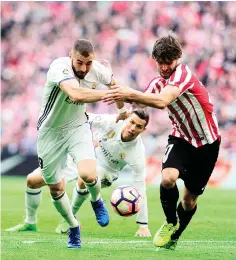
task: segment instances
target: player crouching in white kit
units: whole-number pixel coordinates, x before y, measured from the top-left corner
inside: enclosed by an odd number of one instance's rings
[[[112,71],[95,60],[95,54],[93,46],[88,40],[81,39],[76,41],[68,57],[62,57],[54,60],[51,64],[47,74],[47,80],[45,85],[42,105],[37,127],[38,133],[37,149],[40,168],[39,174],[27,177],[26,202],[26,216],[25,223],[8,230],[9,231],[29,229],[36,230],[36,212],[40,199],[41,187],[45,185],[49,186],[53,204],[57,210],[69,225],[68,242],[68,248],[81,248],[80,231],[79,224],[72,211],[70,202],[64,188],[64,180],[62,174],[63,170],[66,166],[67,154],[70,154],[76,164],[80,176],[91,195],[91,204],[95,214],[97,222],[102,226],[108,225],[109,221],[109,215],[100,195],[101,184],[99,178],[96,173],[96,160],[91,131],[86,112],[86,103],[91,103],[99,101],[110,90],[96,90],[95,87],[101,84],[109,86],[114,85]]]
[[[98,146],[96,147],[97,165],[97,172],[100,176],[102,188],[111,186],[114,181],[118,179],[120,171],[127,165],[131,166],[133,184],[140,192],[143,198],[140,210],[135,221],[140,226],[135,236],[150,237],[151,235],[148,226],[148,214],[145,177],[146,177],[146,166],[145,149],[140,134],[145,130],[149,120],[149,116],[144,110],[138,109],[134,109],[131,113],[127,120],[116,123],[116,115],[103,115],[89,114],[89,122],[91,123],[92,127],[97,129],[96,135],[98,140]],[[89,192],[82,181],[80,179],[73,191],[72,206],[72,211],[75,216],[83,203],[89,197]],[[65,177],[66,183],[78,178],[76,166],[73,162],[72,158],[68,156],[67,168],[65,170]],[[66,233],[68,230],[68,225],[63,219],[56,229],[56,233]]]

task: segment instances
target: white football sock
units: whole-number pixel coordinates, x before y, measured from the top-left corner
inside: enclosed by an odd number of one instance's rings
[[[42,188],[36,189],[30,189],[32,188],[27,187],[25,193],[25,201],[26,213],[25,222],[31,224],[35,224],[37,221],[37,210],[40,204],[42,198],[41,189]]]
[[[89,196],[89,192],[87,188],[83,189],[81,189],[77,186],[79,185],[77,183],[75,188],[74,186],[72,200],[72,211],[75,216],[76,214],[84,202],[88,197]]]
[[[53,197],[52,200],[53,203],[58,212],[59,212],[66,221],[70,227],[76,227],[78,226],[78,222],[74,216],[72,212],[70,201],[66,192],[63,193],[57,197]]]
[[[91,195],[91,201],[94,202],[100,199],[101,197],[100,193],[101,187],[101,183],[100,178],[97,174],[96,180],[94,182],[90,183],[85,183],[85,184]]]

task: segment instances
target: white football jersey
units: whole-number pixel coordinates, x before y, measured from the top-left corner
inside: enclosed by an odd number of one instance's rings
[[[84,103],[71,101],[69,97],[61,90],[59,86],[62,81],[74,78],[79,82],[79,87],[94,89],[100,84],[107,85],[111,83],[112,77],[112,71],[108,68],[101,64],[95,60],[93,60],[91,70],[87,74],[84,79],[78,79],[75,75],[72,68],[72,60],[68,57],[62,57],[53,61],[51,64],[47,74],[47,79],[44,90],[43,100],[41,108],[38,122],[37,129],[41,131],[44,128],[53,128],[69,126],[84,124],[87,120],[86,111],[86,104]]]
[[[120,121],[116,124],[116,115],[112,115],[106,114],[98,115],[89,113],[89,121],[93,127],[98,129],[97,133],[98,139],[98,146],[96,149],[96,154],[97,158],[101,165],[114,172],[114,171],[119,172],[124,166],[128,164],[136,173],[143,173],[145,169],[145,163],[146,165],[145,156],[145,148],[143,144],[141,136],[139,136],[135,139],[129,142],[123,142],[121,138],[121,132],[126,121]]]
[[[141,192],[143,199],[141,205],[141,207],[136,219],[136,222],[140,224],[148,224],[148,213],[146,191],[146,163],[145,148],[143,144],[142,139],[140,135],[135,139],[129,142],[123,142],[121,138],[121,133],[125,123],[125,121],[120,121],[116,124],[116,115],[107,115],[109,114],[98,115],[89,113],[89,121],[92,125],[92,127],[98,129],[97,133],[98,139],[98,147],[96,147],[96,154],[98,163],[102,168],[107,169],[115,176],[117,172],[117,179],[119,175],[119,172],[124,166],[129,165],[132,170],[132,178],[134,186]]]

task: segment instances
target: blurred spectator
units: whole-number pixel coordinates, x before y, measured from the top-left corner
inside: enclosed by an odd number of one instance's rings
[[[1,130],[2,140],[1,147],[11,153],[36,153],[36,127],[46,74],[51,61],[55,58],[67,55],[75,40],[79,38],[87,38],[93,42],[97,55],[97,59],[105,59],[111,62],[115,78],[121,83],[140,90],[144,89],[147,84],[156,74],[156,68],[154,62],[149,58],[153,44],[158,36],[171,30],[175,32],[184,46],[184,55],[182,60],[188,64],[195,72],[208,89],[211,95],[219,121],[223,142],[222,150],[229,154],[236,153],[236,55],[236,5],[232,2],[170,2],[166,1],[158,2],[107,2],[1,2],[2,25],[1,29],[2,45],[1,53],[2,57],[1,63],[2,67],[1,82],[2,107]],[[165,112],[151,109],[151,121],[147,131],[144,136],[148,154],[156,154],[162,152],[166,143],[166,137],[171,127]],[[107,106],[100,102],[87,107],[90,112],[102,113],[116,112],[114,106]]]

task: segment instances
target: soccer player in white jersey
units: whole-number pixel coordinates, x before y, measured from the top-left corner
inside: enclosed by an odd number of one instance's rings
[[[110,90],[95,90],[96,86],[100,84],[110,86],[114,84],[111,70],[95,60],[95,54],[93,46],[89,40],[80,39],[76,41],[68,57],[62,57],[55,60],[50,65],[44,90],[43,101],[38,122],[38,135],[37,148],[39,163],[41,170],[39,174],[32,179],[27,179],[26,202],[26,209],[28,212],[24,225],[18,228],[25,228],[25,226],[35,223],[34,215],[35,205],[40,198],[38,195],[41,191],[41,187],[46,184],[49,186],[53,204],[57,210],[67,222],[69,226],[68,239],[68,248],[81,248],[80,231],[79,224],[72,212],[70,201],[64,189],[64,182],[62,171],[66,166],[67,154],[70,154],[76,164],[80,176],[91,195],[91,204],[95,214],[97,222],[102,226],[108,225],[109,221],[109,215],[100,195],[101,182],[96,174],[96,163],[91,131],[88,120],[85,103],[91,103],[99,101]],[[34,229],[33,225],[30,227]]]
[[[140,226],[135,236],[150,237],[151,235],[148,226],[148,213],[146,191],[146,184],[145,180],[146,174],[146,166],[145,149],[140,134],[145,130],[149,120],[149,115],[143,109],[134,109],[131,113],[127,120],[116,123],[117,115],[103,115],[89,114],[89,122],[91,123],[92,127],[97,129],[96,133],[98,145],[96,148],[97,164],[97,171],[101,180],[102,187],[109,187],[119,177],[119,173],[123,168],[124,166],[129,165],[132,170],[133,185],[139,190],[143,198],[140,210],[135,221]],[[72,201],[72,210],[75,216],[83,203],[89,195],[89,191],[84,185],[81,179],[74,189]],[[68,182],[78,177],[76,166],[69,156],[65,175],[65,180]],[[68,229],[68,224],[63,220],[56,229],[56,232],[61,233],[66,233]]]
[[[136,109],[131,112],[129,118],[125,121],[120,121],[116,123],[117,119],[117,115],[104,115],[88,114],[90,123],[92,127],[97,129],[96,133],[98,144],[96,148],[97,163],[96,167],[101,181],[102,188],[108,187],[119,177],[119,173],[125,165],[129,165],[132,170],[132,177],[134,186],[139,190],[143,198],[140,210],[137,216],[136,221],[140,226],[135,236],[150,237],[151,235],[148,226],[148,213],[146,191],[146,184],[145,180],[146,174],[145,148],[142,141],[140,134],[145,130],[149,120],[149,115],[144,110]],[[37,217],[37,210],[40,204],[41,198],[41,188],[38,192],[33,194],[33,199],[28,198],[28,193],[26,193],[26,223],[28,224],[21,225],[8,229],[8,231],[37,231],[36,223]],[[89,192],[80,178],[73,192],[72,205],[72,211],[75,216],[83,203],[89,197]],[[77,168],[70,155],[68,155],[67,167],[61,173],[64,177],[66,182],[69,182],[78,178]],[[27,184],[42,186],[46,185],[40,176],[42,175],[39,167],[27,176]],[[57,233],[66,233],[68,230],[68,222],[62,221],[56,229]]]
[[[175,249],[178,239],[189,223],[197,208],[197,199],[203,192],[211,175],[218,157],[221,138],[218,127],[217,121],[209,95],[207,90],[198,79],[191,71],[187,65],[179,63],[179,59],[182,55],[182,48],[177,38],[170,33],[168,35],[158,38],[153,47],[152,56],[156,63],[159,76],[152,80],[144,93],[125,87],[118,85],[109,93],[104,97],[104,101],[110,104],[118,100],[128,100],[159,109],[167,109],[173,128],[169,137],[162,165],[162,178],[160,188],[160,197],[166,220],[155,236],[153,241],[154,245],[160,248]],[[179,196],[179,192],[175,182],[179,178],[183,179],[185,185],[182,199],[177,206]]]

